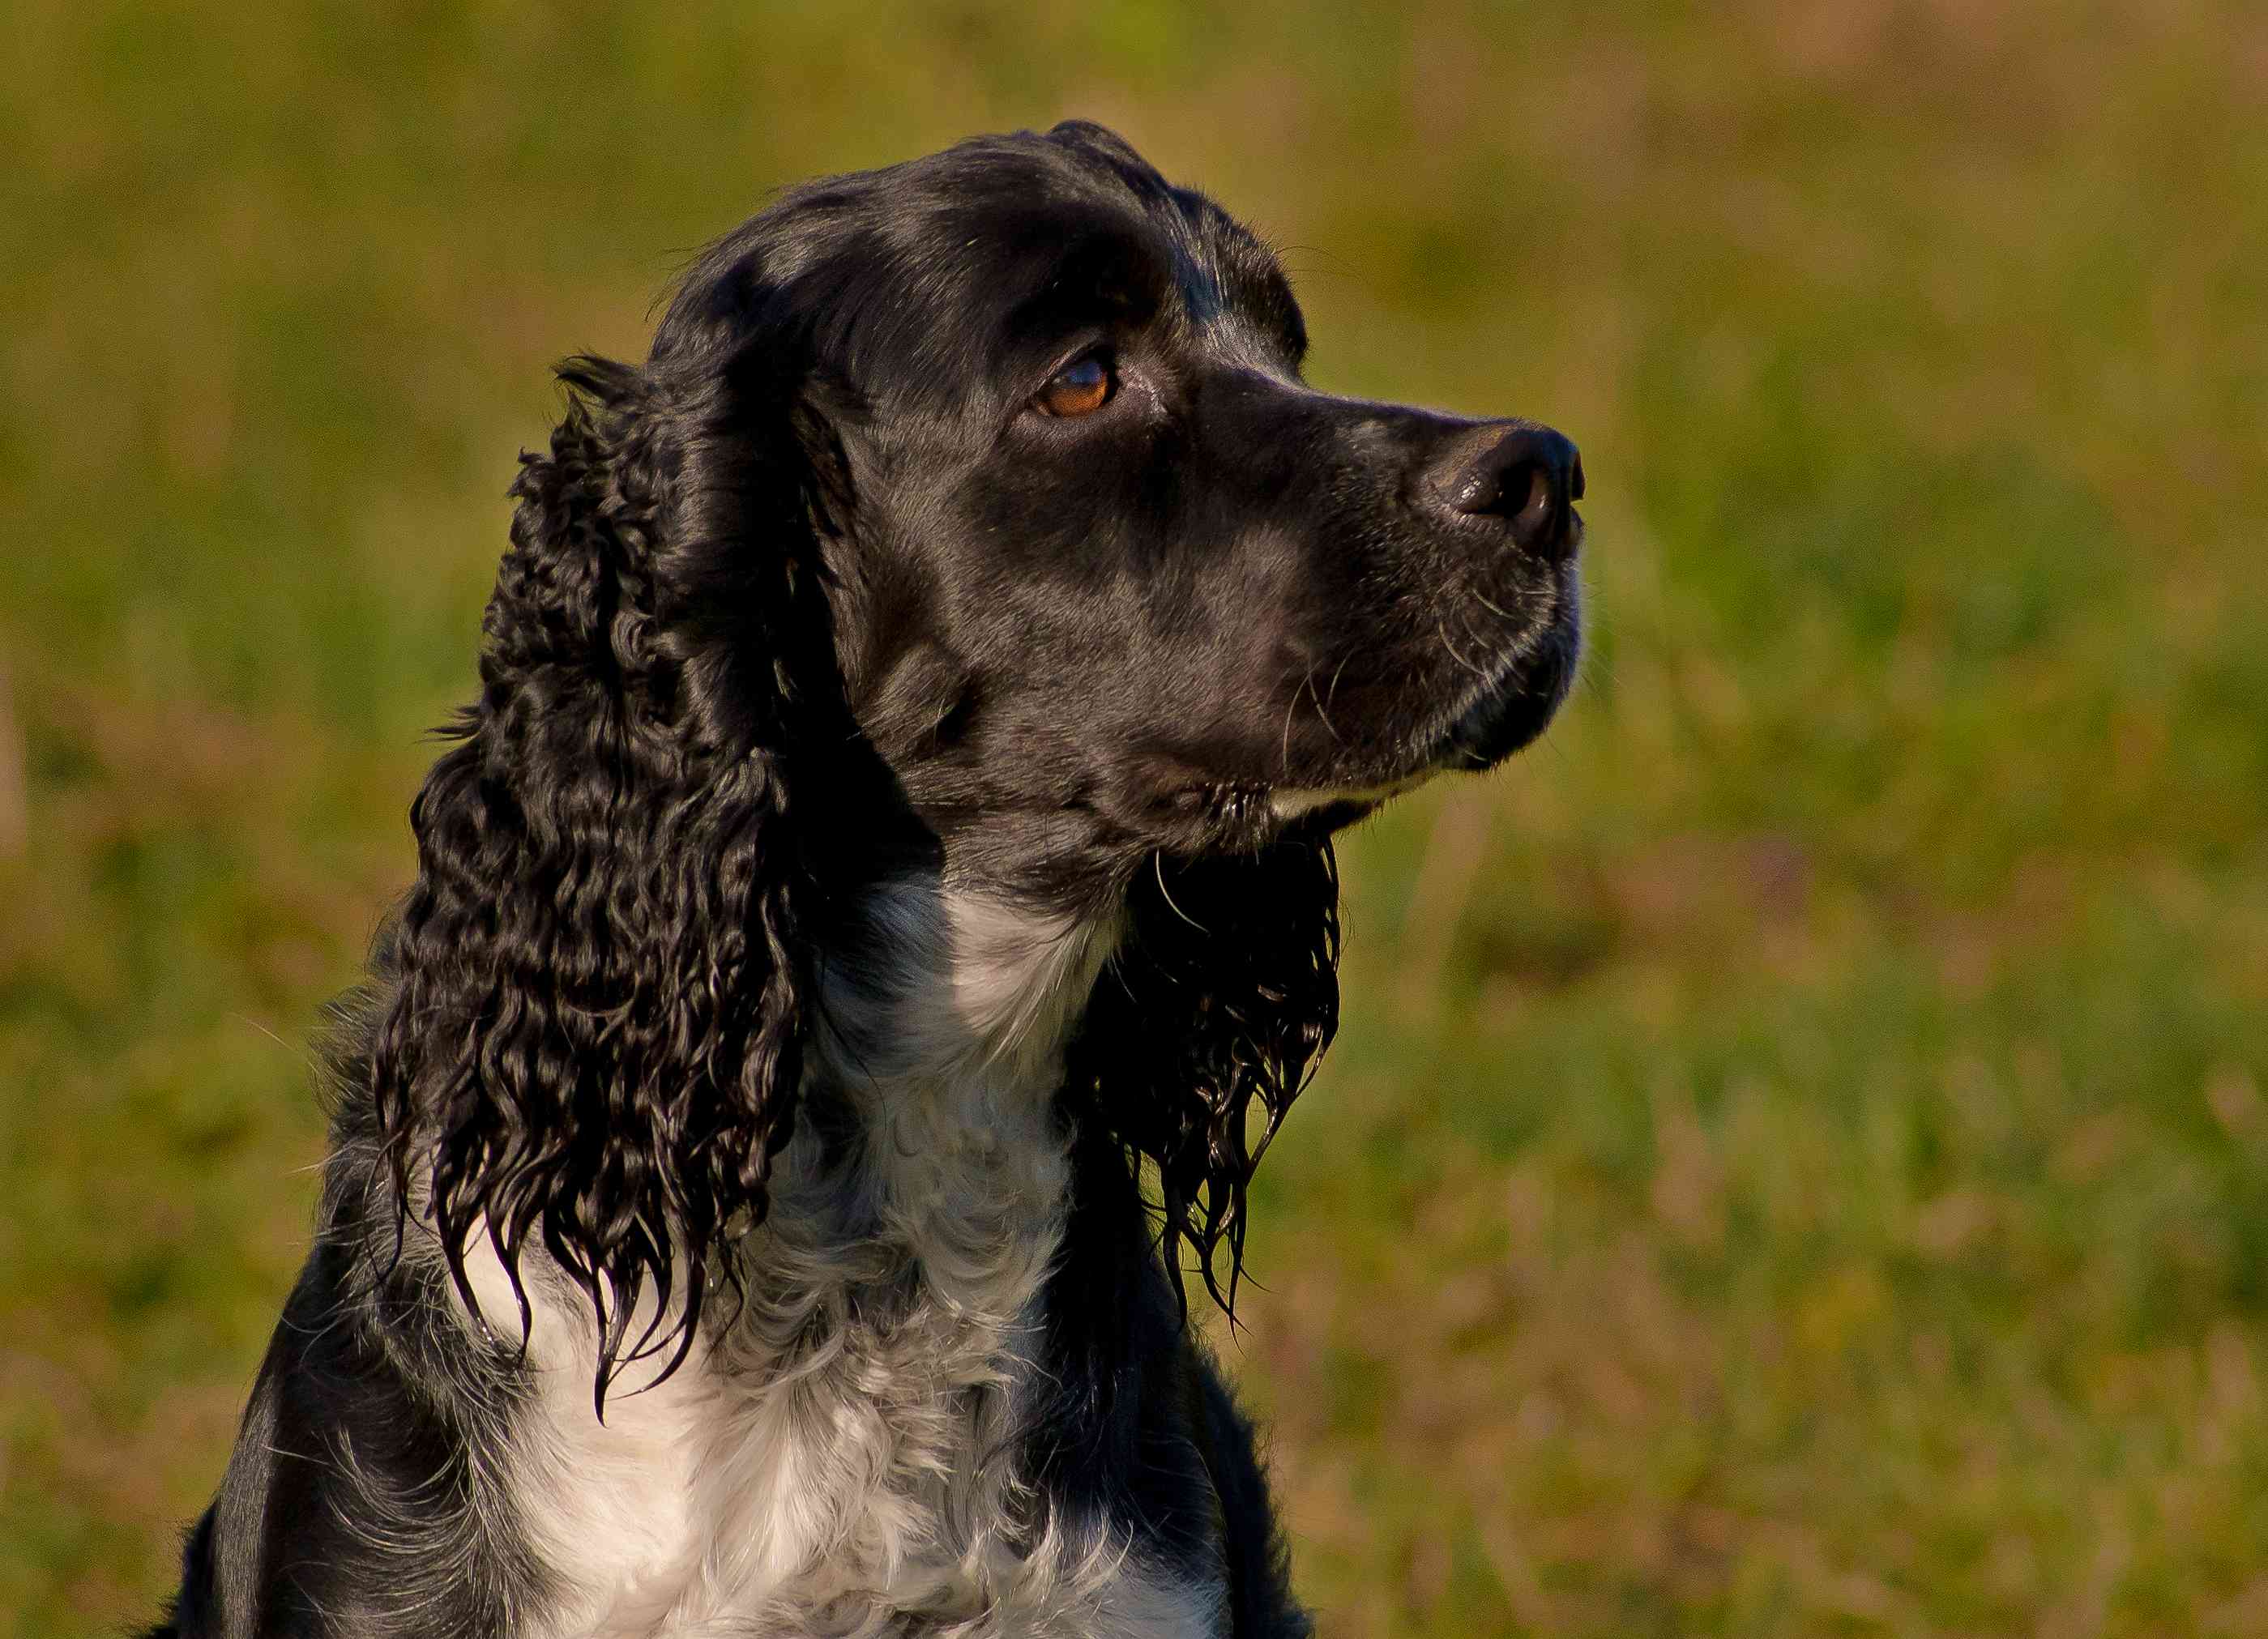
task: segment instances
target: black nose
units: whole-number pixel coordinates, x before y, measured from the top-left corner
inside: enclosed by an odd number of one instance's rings
[[[1584,475],[1579,452],[1572,441],[1552,429],[1525,422],[1486,425],[1463,438],[1437,467],[1436,491],[1452,510],[1469,516],[1496,516],[1508,520],[1514,540],[1525,549],[1557,562],[1572,551],[1576,537],[1572,503],[1584,495]]]

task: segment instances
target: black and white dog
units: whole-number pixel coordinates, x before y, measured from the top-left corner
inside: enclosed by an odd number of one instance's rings
[[[1336,1025],[1334,830],[1441,770],[1489,768],[1538,734],[1566,691],[1578,649],[1577,452],[1546,428],[1332,397],[1302,385],[1303,320],[1273,255],[1206,197],[1170,185],[1108,130],[1075,122],[799,187],[712,247],[684,279],[642,366],[577,359],[549,453],[522,458],[516,520],[482,628],[482,687],[412,808],[420,871],[337,1025],[335,1137],[313,1253],[285,1307],[216,1501],[194,1531],[168,1633],[184,1635],[876,1635],[1114,1639],[1305,1634],[1249,1429],[1188,1324],[1183,1270],[1233,1302],[1254,1165]]]

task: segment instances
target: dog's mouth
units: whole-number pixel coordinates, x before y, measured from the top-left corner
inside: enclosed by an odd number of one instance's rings
[[[1278,788],[1270,791],[1270,805],[1277,820],[1302,830],[1332,831],[1359,820],[1389,799],[1411,790],[1445,771],[1484,772],[1497,766],[1539,739],[1564,703],[1574,681],[1581,646],[1580,607],[1572,589],[1559,602],[1549,624],[1491,680],[1421,746],[1414,769],[1397,776],[1336,787],[1307,789]]]
[[[1562,612],[1529,651],[1522,655],[1449,725],[1432,760],[1439,768],[1483,771],[1491,768],[1535,741],[1553,719],[1572,688],[1580,650],[1580,620],[1566,599]]]

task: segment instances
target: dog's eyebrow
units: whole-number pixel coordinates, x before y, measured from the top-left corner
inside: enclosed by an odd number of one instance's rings
[[[1288,283],[1266,247],[1213,206],[1208,214],[1186,215],[1166,233],[1144,232],[1113,224],[1080,234],[1059,253],[1028,294],[1008,311],[1005,331],[1012,347],[1042,348],[1084,327],[1133,329],[1171,310],[1176,320],[1203,332],[1227,321],[1251,327],[1298,365],[1307,349],[1304,326]]]
[[[1114,226],[1080,235],[1056,257],[1044,277],[1006,316],[1010,334],[1016,339],[1058,335],[1084,325],[1138,326],[1154,317],[1179,281],[1169,275],[1161,247],[1138,234]]]

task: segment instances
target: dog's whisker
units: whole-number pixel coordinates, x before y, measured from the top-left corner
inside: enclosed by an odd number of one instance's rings
[[[1460,667],[1477,678],[1486,679],[1489,675],[1484,670],[1468,660],[1450,640],[1447,633],[1446,617],[1437,617],[1437,632],[1442,647]]]
[[[1484,607],[1508,622],[1513,622],[1516,618],[1475,589],[1468,593]]]
[[[1313,669],[1310,668],[1304,685],[1314,700],[1318,717],[1336,744],[1344,747],[1346,743],[1331,722],[1322,696],[1314,690],[1313,683]],[[1340,664],[1342,670],[1345,662],[1343,658]],[[1334,673],[1334,684],[1337,674]]]
[[[1299,689],[1295,688],[1287,699],[1281,737],[1279,763],[1283,778],[1288,782],[1291,776],[1291,761],[1290,742],[1292,723],[1299,698]],[[1307,675],[1311,680],[1312,667]],[[1306,687],[1304,679],[1301,687]]]

